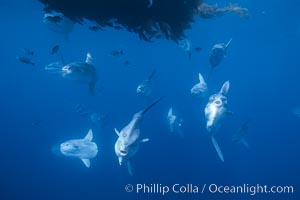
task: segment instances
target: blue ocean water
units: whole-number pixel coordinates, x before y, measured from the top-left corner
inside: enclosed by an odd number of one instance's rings
[[[1,39],[0,106],[0,126],[1,130],[0,151],[1,164],[0,177],[0,199],[6,200],[19,199],[224,199],[299,199],[299,150],[300,117],[293,112],[300,106],[300,96],[298,48],[300,44],[300,24],[299,3],[295,1],[275,1],[241,0],[232,2],[248,8],[250,12],[250,19],[241,19],[231,13],[215,19],[201,19],[196,17],[191,29],[186,34],[194,47],[201,47],[202,51],[192,53],[191,58],[173,41],[159,40],[150,43],[140,40],[135,34],[120,30],[91,31],[86,26],[76,24],[68,38],[53,32],[43,23],[44,7],[39,1],[1,0],[0,5]],[[221,162],[213,146],[205,128],[206,124],[204,113],[207,98],[200,102],[190,95],[190,89],[197,82],[199,71],[206,77],[210,95],[217,92],[225,81],[230,79],[230,89],[228,95],[228,109],[234,113],[225,119],[216,137],[224,154],[225,162]],[[145,108],[161,96],[165,98],[146,114],[141,129],[141,138],[151,138],[148,143],[142,144],[138,153],[132,160],[134,175],[130,177],[125,166],[119,166],[113,147],[118,136],[114,133],[114,128],[121,129],[130,122],[133,114]],[[87,84],[76,83],[46,72],[44,68],[50,63],[60,61],[63,55],[65,62],[84,61],[87,51],[91,53],[99,77],[94,96],[90,96]],[[91,167],[87,169],[79,159],[67,158],[52,150],[66,140],[84,137],[91,127],[99,150],[97,157],[91,159]],[[293,186],[294,194],[225,194],[206,191],[201,194],[203,184],[232,185],[242,185]],[[152,194],[134,191],[128,193],[124,189],[127,184],[132,184],[135,190],[137,184],[158,184],[169,186],[176,184],[199,186],[199,193],[169,193],[164,196],[160,193]],[[213,44],[226,42],[233,38],[226,57],[210,76],[209,57]],[[183,118],[182,130],[184,138],[170,133],[166,117],[170,107]],[[142,98],[136,94],[136,87],[155,69],[156,73],[153,79],[153,91],[149,98]],[[249,148],[232,142],[231,137],[247,119],[250,122],[247,137]],[[32,66],[19,62],[15,57],[24,55],[23,48],[28,48],[34,51],[34,56],[28,56],[36,65]],[[116,57],[110,55],[112,50],[124,50],[124,55]],[[91,122],[90,113],[97,113],[104,118]],[[51,56],[51,48],[57,44],[61,45],[58,53]],[[207,1],[221,5],[227,5],[230,1]]]

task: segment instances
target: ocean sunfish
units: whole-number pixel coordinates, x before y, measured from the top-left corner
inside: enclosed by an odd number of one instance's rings
[[[92,57],[90,53],[87,53],[87,54],[85,62],[73,62],[63,66],[61,70],[62,76],[63,78],[71,80],[78,81],[84,83],[88,83],[89,87],[90,94],[92,95],[94,94],[95,86],[97,80],[97,76],[95,67],[92,61]]]
[[[201,73],[198,74],[199,78],[199,83],[195,84],[192,88],[191,90],[191,94],[196,97],[201,98],[205,97],[207,94],[208,89],[207,84],[204,79]]]
[[[222,43],[216,44],[215,44],[212,49],[211,52],[209,62],[210,60],[211,69],[213,69],[221,63],[223,59],[227,54],[227,49],[232,40],[231,38],[227,44]]]
[[[150,74],[148,78],[139,84],[136,91],[139,96],[147,97],[150,96],[150,95],[152,91],[152,80],[156,72],[156,70],[153,70],[151,74]]]
[[[149,140],[148,138],[142,139],[140,139],[140,127],[141,127],[144,116],[145,113],[149,110],[161,100],[161,98],[160,98],[145,109],[135,114],[129,124],[126,126],[120,131],[118,131],[115,127],[115,131],[118,136],[118,138],[115,144],[115,153],[118,158],[119,163],[120,165],[127,164],[128,171],[130,175],[133,175],[133,173],[131,165],[131,160],[134,155],[138,152],[140,144],[146,142],[150,141]]]
[[[86,136],[82,139],[77,139],[69,140],[65,142],[60,145],[60,151],[64,156],[76,158],[80,159],[88,169],[90,166],[90,159],[96,157],[98,152],[98,148],[96,143],[92,142],[93,138],[93,133],[91,129],[90,129]]]
[[[205,108],[205,116],[207,120],[206,128],[211,137],[214,146],[221,160],[224,161],[223,155],[221,150],[215,138],[215,135],[221,124],[226,115],[232,113],[228,111],[227,110],[227,98],[226,96],[228,92],[230,84],[227,80],[223,85],[221,89],[218,93],[214,94],[209,97],[209,100]]]

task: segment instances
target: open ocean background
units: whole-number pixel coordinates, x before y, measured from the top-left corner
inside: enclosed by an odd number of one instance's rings
[[[190,61],[187,54],[172,41],[160,40],[150,43],[142,41],[134,34],[122,30],[118,31],[108,28],[104,31],[93,32],[83,25],[76,24],[68,39],[49,30],[42,21],[44,13],[42,4],[36,0],[0,0],[0,42],[1,46],[0,75],[0,199],[4,200],[103,199],[263,199],[299,199],[300,118],[293,111],[300,106],[300,61],[299,57],[300,37],[300,2],[294,0],[282,1],[241,0],[232,2],[248,8],[251,15],[250,19],[241,19],[236,15],[228,14],[218,18],[205,20],[197,17],[192,29],[186,32],[194,47],[201,46],[202,52],[194,52]],[[209,58],[211,47],[217,43],[227,42],[231,38],[233,39],[228,51],[228,55],[207,81],[210,94],[216,93],[226,80],[230,80],[230,89],[228,95],[228,108],[235,114],[227,118],[216,137],[224,154],[225,162],[220,161],[205,128],[204,108],[208,99],[200,103],[190,95],[190,88],[198,82],[198,72],[207,77],[210,71]],[[138,183],[172,185],[176,183],[184,185],[189,183],[200,186],[204,184],[237,185],[247,184],[294,186],[294,194],[260,194],[253,197],[249,195],[200,194],[169,194],[163,197],[159,194],[146,194],[126,193],[124,189],[125,185]],[[114,152],[114,144],[117,138],[113,128],[122,129],[131,119],[133,114],[145,108],[161,96],[166,97],[146,114],[141,131],[141,138],[150,137],[150,142],[142,144],[139,151],[132,161],[134,176],[130,177],[125,166],[120,167]],[[91,97],[86,84],[78,84],[48,73],[43,69],[47,64],[60,60],[62,55],[67,63],[75,61],[84,61],[88,51],[92,54],[99,78],[97,83],[95,96]],[[80,160],[59,156],[52,151],[53,147],[69,139],[83,138],[91,127],[94,132],[94,141],[98,144],[99,152],[96,158],[91,159],[91,168],[86,168]],[[171,106],[183,119],[183,127],[184,139],[170,133],[166,118],[168,110]],[[153,92],[147,100],[136,95],[136,86],[146,78],[153,69],[157,70],[153,83]],[[231,137],[240,127],[249,118],[249,133],[246,137],[251,148],[248,149],[231,141]],[[18,62],[16,57],[22,55],[24,47],[34,50],[35,54],[31,59],[37,64],[33,66]],[[90,117],[76,111],[79,105],[86,111],[105,115],[105,121],[99,124],[91,122]],[[124,49],[124,55],[116,58],[109,55],[112,50]],[[52,56],[50,52],[52,47],[57,44],[61,45],[58,54]],[[230,1],[206,1],[226,5]],[[129,66],[124,65],[125,60],[130,62]]]

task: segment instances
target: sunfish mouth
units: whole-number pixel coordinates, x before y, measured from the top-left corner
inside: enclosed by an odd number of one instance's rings
[[[127,155],[127,151],[124,150],[120,150],[120,154],[123,155]]]

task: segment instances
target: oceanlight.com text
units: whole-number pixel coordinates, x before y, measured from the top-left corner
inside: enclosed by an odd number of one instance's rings
[[[130,192],[138,194],[155,194],[166,195],[171,193],[176,194],[202,194],[206,193],[215,194],[244,194],[252,196],[258,194],[294,194],[294,186],[272,186],[256,184],[256,185],[245,184],[239,185],[231,185],[205,184],[200,185],[192,184],[180,184],[176,183],[172,185],[161,184],[155,183],[151,184],[147,184],[143,183],[144,184],[127,184],[125,187],[125,191],[129,193]]]

